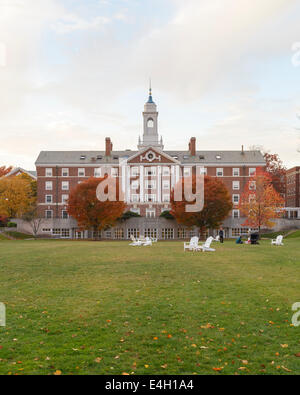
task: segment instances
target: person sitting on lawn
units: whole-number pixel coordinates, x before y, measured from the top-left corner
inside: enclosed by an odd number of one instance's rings
[[[243,244],[242,238],[240,235],[236,241],[236,244]]]

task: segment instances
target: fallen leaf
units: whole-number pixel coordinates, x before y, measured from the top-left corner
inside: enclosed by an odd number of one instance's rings
[[[59,370],[58,370],[53,374],[57,376],[58,376],[62,374],[63,373]]]
[[[103,358],[97,357],[95,360],[96,363],[100,363],[102,359]]]

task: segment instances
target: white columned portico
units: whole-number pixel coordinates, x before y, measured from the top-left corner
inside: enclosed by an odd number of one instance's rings
[[[144,166],[140,166],[140,201],[141,203],[144,202]]]
[[[157,202],[160,203],[161,203],[162,199],[162,170],[161,166],[157,166]]]

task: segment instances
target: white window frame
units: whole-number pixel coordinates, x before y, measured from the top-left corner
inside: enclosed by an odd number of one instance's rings
[[[200,174],[207,175],[207,168],[204,168],[204,167],[200,169]]]
[[[62,177],[69,177],[69,168],[62,168]]]
[[[53,202],[53,195],[45,195],[45,203],[48,204],[52,204]],[[47,200],[47,198],[50,198],[50,201]]]
[[[170,168],[165,166],[163,168],[162,175],[164,176],[168,176],[169,178],[170,174]]]
[[[186,177],[190,177],[191,175],[191,168],[189,167],[184,167],[183,170],[183,176]]]
[[[67,200],[69,199],[69,194],[62,194],[62,202],[63,204],[67,204]]]
[[[151,177],[152,176],[156,176],[156,167],[152,167],[149,166],[145,167],[145,176]]]
[[[164,180],[163,183],[163,189],[166,190],[170,190],[170,180]]]
[[[232,184],[232,189],[235,190],[240,190],[240,181],[233,181]]]
[[[165,203],[169,203],[170,201],[170,194],[163,194],[163,202]]]
[[[216,176],[219,177],[223,177],[224,175],[224,168],[217,168],[216,171]]]
[[[45,210],[45,219],[52,219],[53,217],[53,210]],[[47,214],[49,212],[50,212],[51,212],[51,216],[49,218]]]
[[[53,189],[53,182],[51,181],[46,181],[45,186],[45,190],[48,191],[52,191]]]
[[[69,181],[62,181],[62,186],[61,184],[62,190],[67,191],[69,190]]]
[[[254,175],[256,172],[256,168],[249,168],[249,175],[250,177],[254,176]]]
[[[138,167],[134,166],[136,167],[131,167],[131,175],[132,177],[136,177],[139,176],[139,167]]]
[[[156,218],[156,211],[155,209],[151,209],[147,208],[146,211],[146,218]]]
[[[118,168],[112,167],[111,170],[111,175],[113,178],[117,178],[118,176]]]
[[[157,195],[155,194],[145,194],[145,201],[148,202],[153,203],[157,202]],[[150,199],[152,200],[149,200]]]
[[[239,204],[240,200],[240,194],[233,194],[232,197],[232,202],[235,204]],[[236,197],[238,197],[238,201],[236,203],[235,198]]]
[[[156,188],[156,180],[145,180],[145,189],[155,190]]]
[[[68,210],[62,210],[61,213],[61,218],[63,219],[69,219],[69,215],[67,211]],[[68,217],[64,218],[64,213],[68,214],[67,215],[67,216]]]
[[[48,177],[52,177],[53,175],[53,169],[51,168],[46,168],[45,172],[45,176]]]
[[[240,218],[240,210],[236,209],[232,210],[232,217],[236,219],[239,218]],[[235,215],[236,213],[237,215],[238,216]]]
[[[85,177],[85,168],[78,168],[78,177]]]
[[[240,168],[233,168],[232,176],[233,175],[235,177],[239,177],[240,175]]]
[[[140,201],[140,195],[138,194],[132,194],[131,197],[131,202],[136,203]]]
[[[96,168],[94,170],[94,177],[97,178],[101,178],[101,176],[102,172],[100,167]]]
[[[131,182],[131,186],[132,190],[137,190],[139,187],[139,180],[134,180]]]

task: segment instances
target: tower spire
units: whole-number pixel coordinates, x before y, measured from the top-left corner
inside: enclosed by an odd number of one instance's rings
[[[152,93],[152,82],[150,77],[149,84],[149,96],[148,103],[155,103],[153,102]]]

